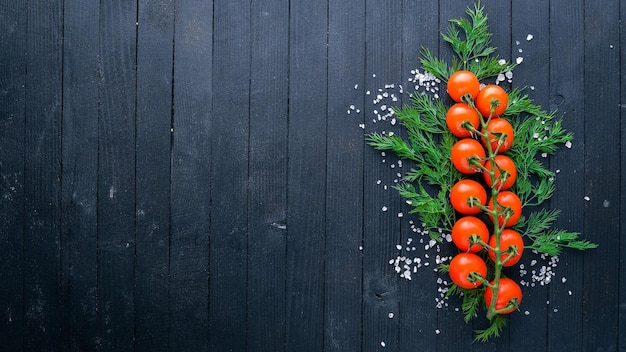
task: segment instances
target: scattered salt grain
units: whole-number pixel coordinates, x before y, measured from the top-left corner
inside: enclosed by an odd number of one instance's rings
[[[528,34],[526,40],[529,41],[533,39],[533,35],[532,34]]]
[[[397,246],[396,244],[396,248],[399,250],[402,250],[402,246],[398,244]]]
[[[563,283],[564,283],[568,280],[564,277],[563,276],[561,280],[562,282]]]
[[[365,129],[365,124],[359,124],[359,126],[361,129]]]
[[[516,45],[520,45],[520,41],[518,40],[516,40]]]
[[[358,89],[358,84],[355,84],[354,88],[355,90]]]
[[[502,59],[501,59],[497,62],[501,65],[505,65],[506,64],[506,60]]]
[[[393,311],[392,313],[391,311],[388,315],[389,319],[393,319],[394,315]]]
[[[604,208],[608,208],[610,205],[610,204],[609,200],[604,200],[603,202],[603,206]]]
[[[380,343],[382,347],[385,347],[386,345],[384,341],[381,341]]]
[[[517,64],[521,64],[523,61],[523,57],[518,57],[517,56],[516,61]]]
[[[437,335],[440,334],[440,330],[438,329],[436,329],[435,332]]]
[[[572,291],[570,291],[572,290],[568,291],[568,295],[572,296],[570,295],[572,295]]]
[[[584,196],[584,200],[586,201],[590,201],[590,197],[588,196]]]
[[[375,78],[376,76],[376,74],[372,74],[372,77]]]
[[[572,145],[571,141],[567,141],[565,144],[565,147],[569,149],[571,149]]]
[[[381,210],[384,212],[385,212],[389,209],[385,206],[383,206]]]
[[[530,313],[527,309],[524,313],[526,316],[530,315]]]
[[[396,215],[400,218],[402,218],[404,216],[402,212],[401,212]]]

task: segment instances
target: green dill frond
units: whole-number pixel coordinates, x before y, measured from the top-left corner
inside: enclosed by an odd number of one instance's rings
[[[484,303],[484,293],[485,289],[482,285],[481,287],[474,289],[461,289],[463,294],[463,298],[461,308],[464,314],[464,319],[466,323],[476,316],[478,311]]]
[[[488,18],[484,12],[484,8],[476,4],[473,9],[468,7],[466,12],[469,18],[451,19],[446,33],[442,33],[442,38],[449,43],[454,52],[456,53],[460,61],[460,68],[468,70],[470,63],[480,59],[489,57],[496,51],[496,47],[491,47],[491,34],[489,30],[487,22]]]
[[[475,334],[474,342],[486,342],[495,337],[499,337],[501,330],[506,326],[507,322],[506,318],[500,315],[496,315],[491,321],[489,327],[483,330],[475,330],[476,336]]]
[[[384,135],[376,132],[366,135],[366,139],[369,145],[380,151],[391,151],[397,154],[399,157],[414,160],[417,158],[416,153],[406,142],[396,135]]]
[[[443,82],[447,82],[448,78],[449,78],[453,71],[451,70],[446,62],[434,56],[430,50],[422,46],[420,61],[424,70],[432,74]]]

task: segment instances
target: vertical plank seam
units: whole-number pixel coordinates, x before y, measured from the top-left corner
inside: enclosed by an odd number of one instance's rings
[[[134,148],[133,158],[134,168],[133,193],[133,213],[132,217],[133,225],[133,272],[133,289],[131,301],[132,307],[132,329],[133,333],[132,344],[132,350],[135,351],[136,347],[137,325],[136,295],[137,289],[137,214],[137,165],[138,145],[137,141],[138,133],[138,111],[138,61],[139,39],[139,0],[135,0],[135,42],[133,75],[134,91],[134,108],[133,106],[134,132],[133,140]]]
[[[26,5],[24,10],[26,21],[25,20],[26,32],[25,46],[23,54],[24,58],[23,68],[24,76],[23,87],[24,85],[23,96],[23,119],[24,129],[22,145],[22,150],[27,151],[27,140],[26,136],[27,124],[27,102],[28,78],[28,48],[30,36],[29,30],[30,26],[30,18],[28,10],[30,6],[30,0],[26,0]],[[22,218],[21,249],[22,285],[22,313],[21,325],[22,331],[22,349],[26,343],[26,322],[25,324],[26,318],[27,304],[25,298],[25,274],[23,268],[25,267],[26,223],[26,215]],[[26,162],[28,157],[26,152],[24,152],[22,166],[22,179],[26,181]],[[22,206],[22,214],[26,214],[27,210],[27,205],[25,199]],[[25,181],[22,184],[23,193],[25,198]]]
[[[169,169],[168,216],[168,232],[167,255],[167,281],[168,285],[167,292],[168,316],[167,336],[166,341],[167,345],[166,347],[169,352],[171,344],[171,335],[172,319],[173,315],[171,287],[172,287],[171,276],[171,254],[173,219],[172,213],[173,203],[174,160],[174,148],[175,108],[175,73],[176,39],[176,7],[177,0],[172,0],[174,4],[172,7],[173,11],[172,18],[172,56],[171,79],[171,93],[170,102],[171,106],[170,115],[170,132]]]
[[[286,113],[286,141],[285,145],[286,165],[284,185],[285,185],[285,224],[286,226],[284,238],[284,255],[283,278],[284,279],[283,292],[285,299],[283,303],[284,307],[284,316],[283,320],[284,324],[283,331],[283,351],[287,352],[287,342],[288,338],[287,334],[288,324],[288,304],[289,300],[288,293],[288,261],[289,247],[288,243],[289,233],[291,228],[289,224],[289,198],[289,172],[291,163],[289,150],[290,145],[289,141],[290,133],[290,112],[291,80],[291,36],[292,32],[291,23],[292,8],[291,0],[288,0],[287,21],[287,75],[287,90]]]

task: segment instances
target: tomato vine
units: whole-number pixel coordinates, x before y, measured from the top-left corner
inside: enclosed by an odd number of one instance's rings
[[[442,241],[442,232],[450,233],[460,252],[449,263],[441,265],[440,270],[449,273],[453,282],[446,295],[458,294],[462,299],[461,307],[466,321],[471,320],[483,308],[490,323],[486,329],[476,331],[475,341],[485,341],[498,335],[507,322],[503,315],[515,311],[523,299],[520,285],[504,275],[502,268],[516,264],[525,248],[553,256],[559,254],[563,248],[585,249],[596,248],[596,244],[580,239],[578,233],[552,227],[560,212],[556,210],[541,209],[523,215],[527,207],[540,206],[553,195],[555,174],[544,165],[539,157],[554,154],[559,146],[573,140],[573,134],[565,130],[554,112],[547,112],[537,105],[518,87],[508,92],[496,84],[478,87],[479,81],[511,71],[517,66],[499,58],[492,43],[483,6],[467,7],[468,18],[453,19],[442,37],[451,47],[456,55],[450,64],[436,57],[426,48],[422,48],[421,61],[423,69],[446,84],[454,104],[448,107],[441,98],[424,93],[412,93],[409,105],[394,108],[394,113],[408,133],[405,138],[392,134],[369,133],[368,144],[379,150],[395,152],[399,157],[414,161],[415,165],[395,187],[419,217],[433,240]],[[483,226],[488,228],[493,235],[486,235]]]

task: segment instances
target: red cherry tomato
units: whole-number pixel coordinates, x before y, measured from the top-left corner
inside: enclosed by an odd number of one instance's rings
[[[451,149],[451,159],[454,167],[462,173],[467,174],[472,174],[481,171],[478,167],[469,164],[468,158],[477,158],[481,160],[477,161],[484,166],[486,154],[482,145],[476,140],[469,138],[465,138],[456,142]]]
[[[470,137],[472,133],[462,126],[463,122],[468,121],[475,129],[479,127],[480,118],[476,110],[464,103],[457,103],[449,108],[446,114],[446,123],[451,133],[457,137],[461,138]]]
[[[503,261],[511,255],[505,252],[512,246],[515,246],[517,249],[517,253],[505,262],[502,266],[509,267],[514,265],[521,259],[524,248],[524,242],[521,236],[517,231],[510,229],[505,229],[501,231],[500,239],[500,243],[501,253],[500,257]],[[489,241],[489,246],[495,249],[496,243],[496,237],[494,233]],[[489,257],[495,262],[495,254],[491,249],[488,253]]]
[[[515,300],[517,305],[521,304],[522,300],[522,291],[520,287],[516,282],[511,279],[507,278],[500,278],[499,283],[498,291],[495,307],[496,311],[497,310],[505,309],[511,301]],[[493,290],[489,287],[487,287],[484,296],[487,306],[490,306],[493,296]],[[516,307],[511,307],[511,308],[499,313],[500,314],[507,314],[515,311]],[[493,285],[493,282],[490,283]]]
[[[510,191],[503,191],[498,193],[497,200],[498,205],[498,210],[500,214],[498,217],[498,222],[499,226],[504,227],[510,227],[516,224],[519,220],[522,214],[522,206],[521,201],[518,196],[514,193]],[[505,224],[505,220],[506,216],[503,212],[505,208],[510,208],[512,212],[508,220]],[[494,209],[493,198],[489,203],[488,208],[490,211]],[[489,214],[490,219],[493,221],[493,216]]]
[[[469,93],[474,100],[479,93],[480,88],[480,84],[476,76],[470,71],[461,70],[452,74],[449,78],[447,84],[447,89],[448,93],[453,100],[457,102],[462,102],[462,96]]]
[[[471,244],[470,239],[472,235],[478,236],[483,242],[487,242],[489,239],[489,230],[483,221],[473,216],[465,216],[456,221],[451,232],[452,241],[462,252],[479,252],[484,246],[477,244]]]
[[[482,258],[475,254],[471,253],[459,253],[451,261],[449,267],[449,273],[452,280],[458,286],[466,289],[470,289],[478,287],[482,284],[480,281],[472,281],[467,277],[473,272],[479,274],[481,277],[486,278],[487,272],[487,267]]]
[[[492,117],[497,117],[502,115],[505,111],[508,105],[508,95],[504,89],[500,86],[491,84],[484,87],[479,91],[475,99],[475,106],[483,116],[487,117],[491,116],[491,107],[492,101],[497,103]]]
[[[509,150],[513,144],[514,140],[514,130],[511,124],[506,120],[502,118],[492,118],[488,123],[485,130],[481,131],[484,133],[490,133],[489,139],[491,146],[492,151],[496,151],[496,149],[498,153],[503,153]],[[483,144],[486,146],[486,140],[482,137]],[[499,138],[505,138],[501,142]],[[501,137],[503,135],[506,137]],[[499,142],[500,144],[498,149]]]
[[[470,205],[468,202],[470,198],[476,198],[478,203],[482,205],[486,205],[487,195],[485,189],[481,184],[475,181],[467,179],[462,179],[453,186],[450,192],[450,202],[454,209],[460,213],[470,215],[479,213],[482,210],[475,204]]]
[[[516,166],[512,159],[504,155],[496,155],[493,162],[489,161],[486,164],[487,169],[490,169],[492,164],[496,163],[495,164],[493,169],[495,173],[495,179],[498,180],[495,184],[492,181],[490,176],[488,172],[483,172],[483,177],[486,184],[490,187],[496,188],[500,187],[500,190],[506,190],[512,187],[516,180],[517,175],[517,171]],[[501,170],[505,171],[508,175],[504,181],[504,183],[502,179],[498,179],[501,174]]]

